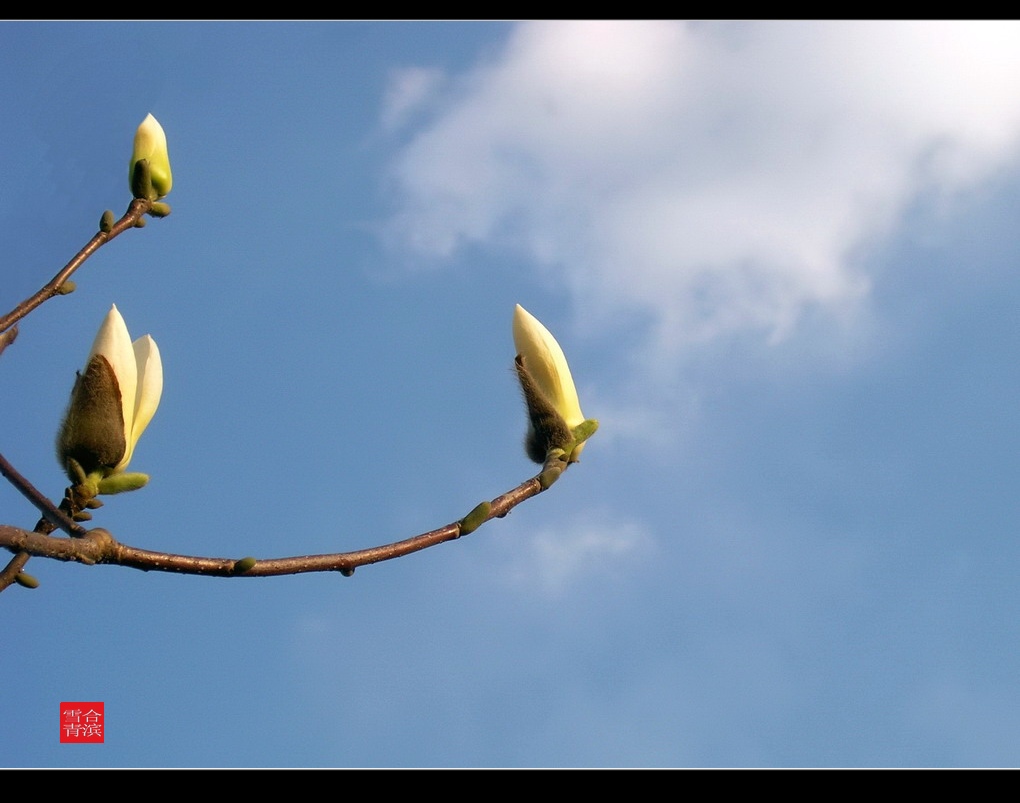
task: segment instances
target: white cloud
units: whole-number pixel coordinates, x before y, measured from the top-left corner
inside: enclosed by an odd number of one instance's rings
[[[904,210],[922,191],[951,195],[986,178],[1016,157],[1020,118],[1020,26],[1011,23],[901,22],[766,22],[762,23],[542,22],[517,26],[499,57],[441,84],[429,73],[394,90],[399,114],[411,138],[392,168],[398,208],[392,221],[393,237],[416,254],[447,259],[466,244],[517,249],[544,269],[557,272],[593,327],[617,326],[625,312],[650,322],[656,355],[695,340],[752,329],[780,338],[793,328],[806,308],[819,305],[841,315],[867,294],[869,281],[854,254],[892,232]]]
[[[541,530],[513,538],[513,556],[508,566],[506,577],[515,585],[538,590],[549,596],[557,596],[592,575],[598,575],[603,583],[606,577],[620,577],[622,567],[638,562],[654,548],[654,541],[643,526],[635,522],[614,520],[606,514],[600,517],[586,516],[579,521]]]
[[[386,94],[383,102],[382,121],[385,128],[391,130],[398,128],[405,123],[408,117],[421,107],[438,92],[445,78],[444,73],[437,69],[412,67],[396,70],[391,74]]]

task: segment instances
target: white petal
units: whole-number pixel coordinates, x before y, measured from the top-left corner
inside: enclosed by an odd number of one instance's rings
[[[137,366],[138,386],[132,420],[128,434],[126,454],[119,467],[123,468],[127,466],[133,454],[134,447],[157,410],[161,397],[163,386],[163,377],[160,353],[154,340],[148,334],[133,342],[133,351]]]
[[[569,427],[574,428],[586,419],[580,409],[577,392],[565,357],[559,344],[543,324],[518,304],[515,310],[513,325],[513,334],[516,350],[523,358],[525,367],[539,388],[560,413]]]
[[[134,417],[137,381],[137,364],[131,340],[125,322],[114,304],[98,332],[89,355],[89,360],[93,355],[100,354],[105,357],[110,364],[116,376],[120,390],[126,441],[130,442],[131,423]]]

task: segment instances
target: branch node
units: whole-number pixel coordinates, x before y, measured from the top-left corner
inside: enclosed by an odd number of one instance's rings
[[[491,503],[488,501],[484,501],[479,504],[465,517],[458,522],[460,536],[470,534],[487,521],[491,513]]]
[[[256,557],[248,556],[235,562],[233,569],[233,574],[242,574],[253,568],[257,562]]]

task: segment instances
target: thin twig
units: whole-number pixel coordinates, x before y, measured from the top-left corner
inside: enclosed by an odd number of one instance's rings
[[[134,198],[123,217],[112,225],[109,231],[99,231],[92,238],[52,279],[35,294],[19,304],[10,312],[0,319],[0,333],[4,332],[50,298],[60,294],[60,289],[70,276],[96,251],[105,244],[126,230],[135,227],[136,223],[152,208],[152,202],[143,198]]]
[[[69,535],[79,537],[86,535],[88,531],[69,517],[40,492],[9,463],[4,456],[0,453],[0,474],[10,482],[40,511],[44,518]]]
[[[351,552],[258,560],[230,558],[215,558],[179,555],[140,549],[119,543],[106,529],[97,528],[87,531],[84,537],[69,539],[36,533],[0,524],[0,546],[37,556],[92,565],[101,563],[147,570],[211,576],[263,577],[327,571],[337,571],[349,577],[357,567],[401,557],[461,537],[462,523],[457,521],[435,530],[386,545]],[[534,477],[491,501],[482,522],[505,516],[514,506],[546,490],[540,477]]]
[[[9,562],[7,566],[0,572],[0,591],[4,590],[14,582],[31,556],[29,552],[23,550],[18,552]],[[1,525],[0,530],[5,529]]]
[[[0,454],[0,471],[43,515],[33,532],[0,524],[0,545],[17,554],[0,574],[0,592],[13,583],[30,557],[37,556],[92,565],[102,563],[140,569],[198,575],[259,577],[330,571],[350,576],[357,567],[397,558],[467,535],[493,518],[503,517],[515,506],[547,489],[568,466],[567,455],[561,455],[547,457],[542,473],[490,501],[478,505],[464,518],[432,531],[393,543],[352,552],[258,560],[254,558],[212,558],[171,554],[140,549],[119,543],[105,528],[86,530],[69,516],[79,510],[70,492],[59,508],[43,495]],[[125,215],[108,228],[104,226],[75,257],[40,290],[0,319],[0,353],[17,335],[16,323],[47,300],[60,293],[65,281],[100,247],[136,224],[152,207],[152,201],[136,198],[131,202]],[[73,538],[56,537],[51,534],[58,527]]]
[[[65,510],[53,505],[51,501],[40,492],[9,463],[4,456],[0,453],[0,473],[12,483],[42,513],[42,517],[35,527],[34,533],[47,536],[59,527],[73,537],[81,538],[87,535],[88,531],[72,519]],[[23,550],[17,552],[0,574],[0,592],[13,583],[31,556],[29,552]],[[65,505],[68,501],[66,496],[61,504]]]
[[[143,216],[152,209],[152,202],[143,198],[134,198],[122,218],[103,231],[103,227],[89,241],[47,284],[0,319],[0,353],[16,339],[18,332],[17,323],[44,302],[61,293],[61,288],[73,273],[98,249],[125,231],[136,226]],[[33,486],[0,454],[0,473],[6,478],[39,509],[43,516],[36,528],[36,536],[45,537],[57,527],[72,535],[80,537],[86,534],[86,530],[74,522]],[[0,591],[9,586],[22,570],[30,556],[30,551],[19,550],[0,574]]]
[[[0,353],[1,355],[7,346],[14,342],[18,334],[18,328],[15,326],[6,331],[0,332]]]

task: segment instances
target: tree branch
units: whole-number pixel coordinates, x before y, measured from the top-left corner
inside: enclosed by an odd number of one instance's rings
[[[0,592],[16,581],[31,587],[38,583],[21,570],[32,555],[88,565],[109,564],[144,570],[227,577],[263,577],[329,571],[351,576],[357,567],[397,558],[467,535],[494,518],[501,518],[520,503],[547,490],[567,468],[580,446],[595,430],[598,422],[586,420],[571,431],[565,426],[544,447],[547,451],[541,473],[490,501],[480,503],[463,518],[435,530],[392,543],[351,552],[266,559],[185,556],[136,548],[119,542],[104,528],[85,529],[77,521],[92,518],[87,508],[97,507],[96,488],[86,483],[84,473],[79,483],[68,488],[59,507],[46,498],[0,454],[0,474],[12,483],[43,515],[33,531],[0,524],[0,546],[16,554],[0,573]],[[120,219],[114,222],[112,211],[103,213],[99,231],[47,284],[0,319],[0,353],[17,338],[17,323],[50,298],[74,290],[69,278],[98,249],[128,229],[144,225],[143,215],[164,216],[170,212],[166,204],[146,199],[155,196],[147,161],[143,158],[135,164],[132,189],[136,196]],[[52,535],[57,528],[63,530],[70,538]],[[169,190],[169,169],[165,181]]]
[[[44,302],[68,291],[64,286],[71,275],[98,249],[128,229],[144,225],[143,216],[153,210],[153,201],[143,198],[133,198],[121,220],[114,222],[112,212],[106,211],[101,218],[100,229],[89,241],[47,284],[0,319],[0,354],[15,340],[18,334],[17,323]],[[78,525],[33,486],[0,454],[0,473],[6,478],[41,511],[43,517],[37,525],[35,534],[45,537],[57,527],[79,538],[88,532]],[[30,557],[29,551],[19,550],[0,574],[0,592],[16,580]]]
[[[504,517],[512,508],[547,489],[550,483],[544,479],[549,463],[542,473],[486,503],[479,505],[464,518],[432,531],[386,545],[350,552],[257,560],[253,558],[215,558],[179,555],[140,549],[120,543],[105,529],[95,528],[76,538],[61,538],[0,524],[0,546],[24,554],[86,564],[110,564],[139,569],[196,575],[250,577],[264,577],[328,571],[336,571],[346,576],[352,575],[357,567],[401,557],[466,535],[488,520]]]
[[[35,534],[47,535],[58,528],[75,537],[82,537],[88,534],[87,530],[72,519],[67,513],[56,506],[40,492],[9,463],[4,456],[0,453],[0,474],[10,481],[42,514],[42,518],[36,525]],[[29,552],[21,550],[17,554],[0,573],[0,591],[4,590],[16,580],[30,557]]]
[[[4,333],[38,306],[53,297],[61,294],[61,288],[67,280],[87,259],[101,247],[128,229],[136,227],[144,215],[152,209],[152,202],[143,198],[134,198],[123,217],[111,225],[108,230],[101,229],[54,277],[35,294],[19,304],[10,312],[0,319],[0,333]],[[7,342],[0,341],[5,346],[13,340],[13,336]]]
[[[18,328],[15,326],[7,330],[0,332],[0,353],[1,355],[7,346],[14,342],[18,334]]]
[[[0,474],[7,479],[42,513],[43,517],[55,527],[63,530],[72,536],[81,537],[87,534],[87,530],[69,517],[40,492],[11,465],[1,453],[0,456]]]

